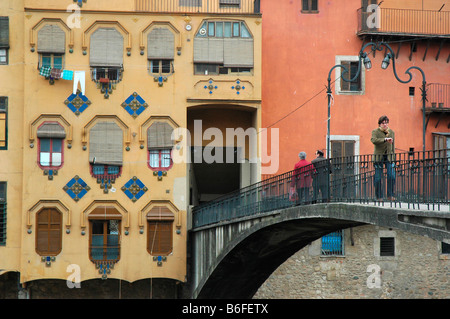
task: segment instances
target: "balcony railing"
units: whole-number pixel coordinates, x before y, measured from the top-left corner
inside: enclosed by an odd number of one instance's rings
[[[450,11],[438,11],[422,10],[402,9],[380,8],[375,12],[367,12],[364,8],[358,9],[358,34],[372,34],[376,33],[406,35],[414,35],[450,37]]]
[[[430,83],[427,87],[428,103],[428,107],[441,109],[444,110],[450,110],[450,84]]]
[[[328,165],[316,170],[311,164],[301,172],[290,171],[267,179],[236,191],[214,200],[195,207],[193,211],[193,228],[240,218],[254,217],[261,214],[298,205],[304,205],[322,201],[359,203],[364,204],[375,203],[375,194],[374,183],[376,166],[373,155],[365,155],[341,157],[331,159]],[[421,209],[425,206],[437,210],[447,210],[450,202],[450,148],[432,151],[396,153],[394,191],[396,200],[390,203],[401,208]],[[307,190],[309,196],[292,201],[291,190],[298,176],[309,176],[313,179],[313,183]],[[329,196],[328,200],[316,195],[318,186],[314,179],[319,183],[324,176],[327,180]],[[386,194],[387,183],[385,171],[381,184],[382,193]],[[327,175],[330,167],[331,174]]]
[[[212,13],[235,14],[249,14],[260,13],[260,0],[135,0],[135,11],[140,12],[163,13],[205,13],[209,14]]]

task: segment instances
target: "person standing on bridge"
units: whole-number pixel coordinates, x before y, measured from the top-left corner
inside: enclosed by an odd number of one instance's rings
[[[317,150],[315,154],[316,158],[311,161],[315,169],[313,173],[314,175],[313,182],[313,201],[316,202],[319,196],[319,191],[322,198],[322,202],[329,202],[328,190],[329,180],[329,174],[331,173],[331,169],[329,161],[324,157],[323,151]]]
[[[310,199],[310,190],[312,182],[312,173],[313,167],[310,162],[306,160],[306,153],[302,151],[299,155],[300,160],[295,164],[291,186],[296,188],[298,196],[298,203],[309,203]]]
[[[378,123],[379,127],[372,131],[371,141],[374,145],[374,155],[373,159],[375,171],[374,182],[376,201],[382,201],[382,184],[383,168],[386,167],[387,175],[387,196],[388,200],[395,200],[394,194],[395,180],[395,134],[393,130],[389,128],[389,119],[385,114],[379,118]]]

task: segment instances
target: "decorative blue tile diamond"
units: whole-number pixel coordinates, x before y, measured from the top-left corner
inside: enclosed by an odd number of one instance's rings
[[[90,188],[80,177],[76,176],[70,180],[63,188],[63,189],[70,197],[76,201],[80,200],[90,189]]]
[[[81,93],[81,91],[77,90],[77,94],[72,94],[66,99],[64,103],[68,106],[70,110],[76,114],[77,116],[83,112],[91,103],[91,102],[86,96]]]
[[[133,178],[132,178],[121,188],[125,195],[134,202],[141,198],[145,193],[148,189],[135,175]]]
[[[122,106],[129,114],[135,118],[139,115],[148,107],[148,103],[146,103],[144,99],[138,94],[135,92],[127,98],[122,104]]]

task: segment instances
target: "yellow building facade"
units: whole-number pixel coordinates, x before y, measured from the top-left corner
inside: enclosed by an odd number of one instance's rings
[[[0,88],[1,105],[0,112],[0,190],[0,273],[20,272],[20,284],[43,279],[81,280],[114,278],[130,282],[151,278],[166,278],[186,283],[190,209],[197,204],[260,180],[259,134],[256,139],[228,136],[233,133],[260,129],[261,84],[261,16],[253,1],[209,0],[205,1],[87,0],[7,0],[0,3]],[[219,157],[229,153],[238,161],[220,163]]]

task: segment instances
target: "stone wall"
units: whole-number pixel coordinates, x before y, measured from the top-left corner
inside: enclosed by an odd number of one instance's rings
[[[399,298],[411,299],[416,298],[450,298],[450,255],[441,254],[442,243],[434,240],[404,232],[372,226],[363,226],[344,230],[345,257],[330,257],[320,256],[321,240],[317,240],[295,254],[277,269],[255,294],[254,298],[280,299],[323,298],[345,298],[349,299],[372,298],[392,299]],[[395,256],[380,256],[380,237],[395,237]]]

